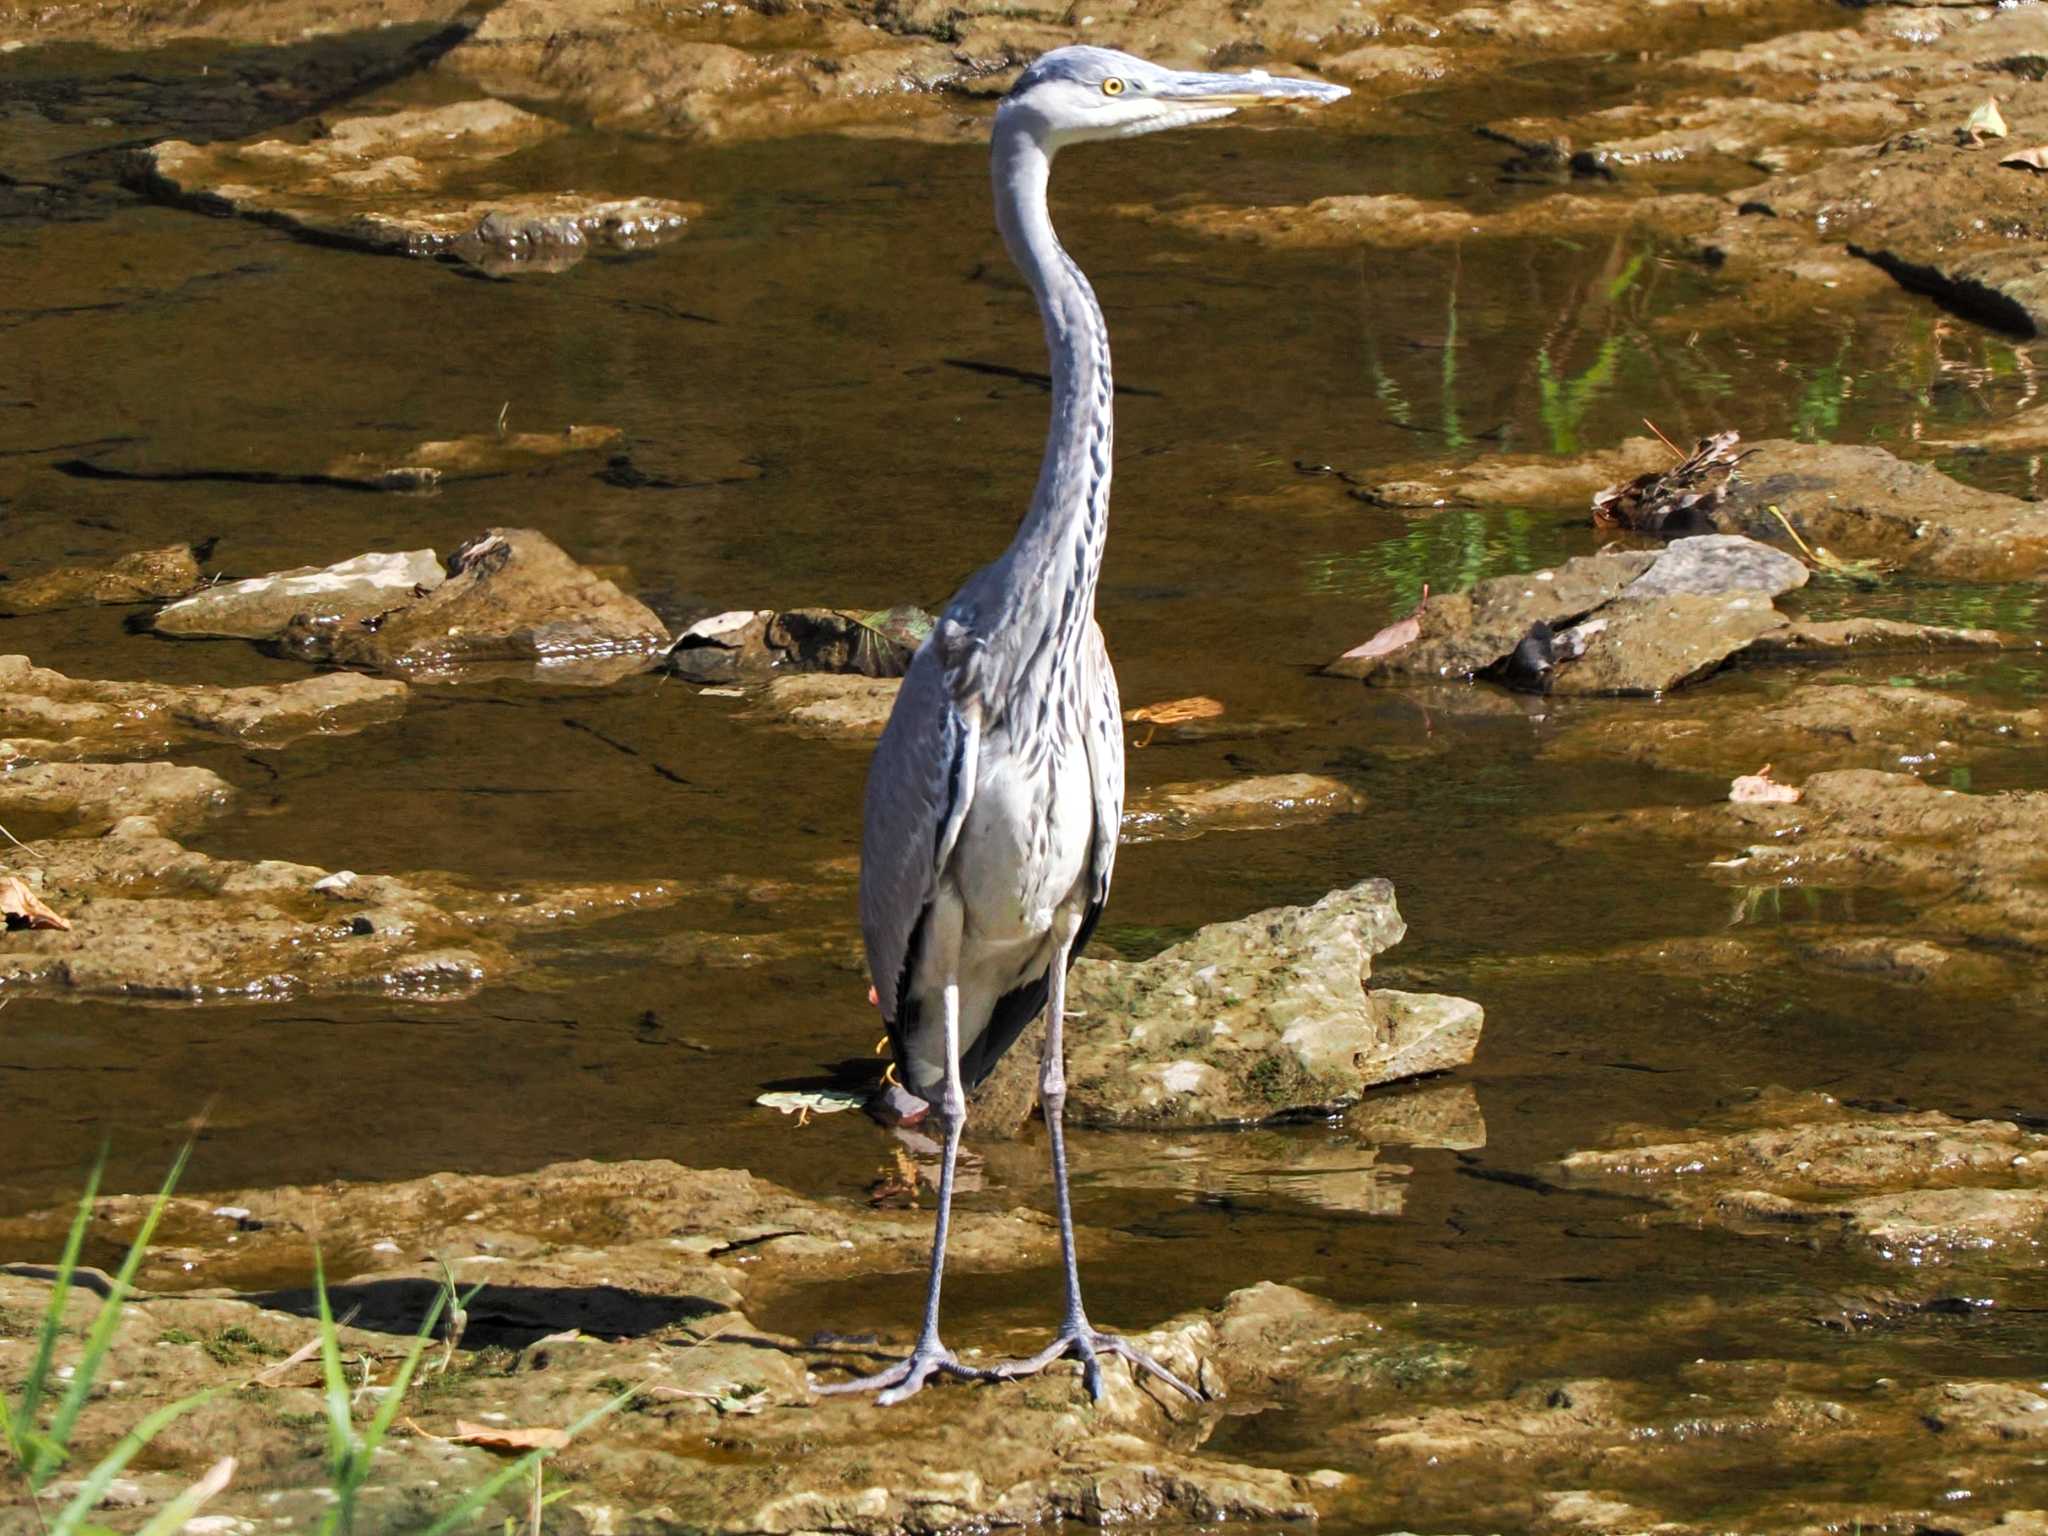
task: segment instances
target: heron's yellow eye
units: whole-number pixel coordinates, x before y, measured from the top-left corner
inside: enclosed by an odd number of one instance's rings
[[[1125,81],[1117,77],[1107,77],[1100,86],[1104,94],[1112,97],[1121,95],[1126,87]]]

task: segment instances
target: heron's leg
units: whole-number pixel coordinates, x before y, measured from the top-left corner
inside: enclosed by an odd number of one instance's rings
[[[1092,1400],[1103,1396],[1100,1356],[1118,1356],[1200,1402],[1202,1395],[1125,1339],[1096,1331],[1087,1319],[1081,1293],[1062,1115],[1066,1098],[1063,1033],[1067,946],[1063,946],[1049,975],[1045,1047],[1041,1065],[1040,1102],[1048,1132],[1065,1277],[1065,1310],[1058,1336],[1037,1356],[995,1367],[994,1374],[1005,1379],[1039,1373],[1057,1360],[1070,1357],[1081,1360],[1085,1384]]]
[[[966,1097],[959,1062],[959,1002],[957,981],[950,974],[942,995],[948,1072],[942,1104],[936,1107],[944,1126],[944,1146],[924,1317],[918,1338],[909,1357],[886,1370],[870,1376],[817,1388],[822,1394],[878,1390],[877,1402],[885,1405],[900,1401],[919,1391],[934,1373],[981,1380],[992,1376],[991,1370],[963,1365],[940,1341],[938,1328],[942,1282],[957,1158],[966,1118]]]

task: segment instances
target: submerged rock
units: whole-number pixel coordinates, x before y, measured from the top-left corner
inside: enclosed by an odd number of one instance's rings
[[[368,876],[270,860],[255,863],[213,858],[179,845],[147,817],[131,815],[97,838],[60,838],[31,843],[10,853],[10,866],[71,922],[70,930],[14,934],[0,961],[0,996],[24,991],[66,998],[109,997],[228,1001],[359,991],[414,997],[466,995],[516,968],[508,940],[520,930],[560,926],[673,901],[679,892],[666,882],[531,886],[514,891],[479,889],[442,875]]]
[[[1545,749],[1546,756],[1575,761],[1631,761],[1662,769],[1723,776],[1771,762],[1779,776],[1796,778],[1825,769],[1875,768],[1929,775],[1986,751],[2040,743],[2048,726],[2048,713],[2038,709],[2014,710],[1918,688],[1816,683],[1798,688],[1785,698],[1762,700],[1748,694],[1671,701],[1648,718],[1637,710],[1572,721]]]
[[[529,664],[548,677],[574,681],[604,681],[647,666],[670,637],[649,608],[577,563],[544,535],[533,530],[498,528],[467,542],[449,559],[447,579],[424,594],[367,620],[335,623],[304,617],[289,624],[282,638],[288,649],[303,657],[402,673],[419,679],[448,680],[494,662]]]
[[[1715,228],[1725,209],[1719,199],[1695,193],[1652,198],[1560,192],[1483,213],[1454,202],[1421,199],[1403,194],[1336,195],[1301,206],[1255,206],[1201,205],[1158,212],[1144,206],[1123,210],[1177,229],[1216,238],[1252,242],[1276,248],[1317,250],[1363,248],[1404,250],[1476,239],[1540,239],[1636,230],[1663,236],[1704,233]]]
[[[1573,1153],[1562,1164],[1564,1176],[1575,1184],[1644,1194],[1697,1220],[1757,1234],[1783,1236],[1788,1229],[1837,1233],[1881,1258],[1935,1263],[1957,1251],[2005,1250],[2028,1258],[2048,1223],[2048,1139],[2000,1120],[1961,1121],[1935,1112],[1884,1114],[1844,1107],[1829,1095],[1766,1092],[1736,1114],[1734,1127],[1686,1135],[1637,1131],[1618,1147]]]
[[[1490,455],[1454,467],[1435,461],[1391,472],[1388,479],[1359,488],[1357,496],[1374,504],[1404,510],[1433,510],[1454,505],[1527,505],[1558,506],[1587,501],[1610,485],[1671,467],[1671,451],[1655,438],[1630,438],[1615,447],[1567,459],[1552,455],[1520,454]]]
[[[182,596],[199,586],[202,576],[197,557],[190,545],[182,544],[128,554],[105,566],[62,568],[0,584],[0,613],[19,614],[90,604],[131,604]]]
[[[1132,796],[1125,807],[1121,840],[1130,843],[1197,837],[1208,831],[1265,830],[1323,821],[1365,810],[1366,796],[1347,785],[1323,775],[1295,773],[1159,785]]]
[[[0,657],[0,760],[29,757],[57,760],[112,756],[139,757],[159,753],[177,742],[236,739],[258,748],[275,748],[312,734],[347,734],[398,718],[409,694],[404,684],[336,673],[281,685],[232,688],[74,679],[31,664],[27,656]]]
[[[624,439],[620,429],[607,426],[571,426],[562,431],[476,434],[451,439],[426,441],[399,455],[361,452],[341,457],[328,466],[324,478],[354,482],[394,491],[428,490],[446,481],[470,480],[538,472],[566,460],[611,453]]]
[[[187,637],[277,638],[296,623],[310,629],[335,628],[368,620],[439,587],[446,575],[434,550],[421,549],[401,552],[365,554],[324,567],[301,567],[237,581],[217,583],[186,599],[167,605],[154,616],[153,626],[159,633]]]
[[[199,145],[173,139],[139,153],[135,175],[150,190],[207,211],[236,213],[331,241],[410,255],[451,254],[487,266],[567,267],[595,246],[628,249],[664,240],[681,230],[694,208],[668,200],[561,191],[505,193],[481,199],[465,188],[478,171],[565,131],[562,125],[500,101],[480,100],[314,123],[310,137]]]
[[[1296,1112],[1332,1110],[1357,1100],[1367,1088],[1466,1065],[1476,1049],[1484,1019],[1480,1006],[1460,998],[1366,989],[1373,957],[1398,942],[1405,932],[1389,882],[1371,879],[1306,907],[1280,907],[1210,926],[1142,963],[1081,958],[1069,973],[1067,1038],[1068,1117],[1075,1124],[1141,1126],[1245,1124]],[[984,1109],[975,1119],[983,1133],[1010,1134],[1030,1111],[1043,1034],[1042,1021],[1020,1039],[982,1090]]]
[[[900,686],[900,679],[812,673],[772,678],[761,696],[768,711],[788,723],[815,733],[861,742],[878,739],[886,724]]]
[[[70,833],[96,833],[131,815],[147,817],[172,831],[192,826],[227,808],[235,793],[227,783],[210,770],[161,762],[133,763],[49,763],[15,760],[0,762],[0,817],[5,817],[11,829],[30,831],[23,818],[49,818],[61,821]]]
[[[2040,648],[2041,643],[1995,630],[1924,625],[1867,616],[1837,621],[1796,621],[1758,638],[1745,654],[1745,659],[1756,661],[1834,660],[1849,657],[1897,654],[1922,655],[1948,651],[1993,651]]]

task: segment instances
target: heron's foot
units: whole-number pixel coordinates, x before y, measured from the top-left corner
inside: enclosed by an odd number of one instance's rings
[[[873,1391],[878,1405],[890,1405],[904,1400],[920,1391],[933,1376],[948,1375],[967,1380],[991,1380],[998,1376],[995,1370],[965,1364],[936,1340],[920,1341],[908,1357],[883,1371],[849,1381],[826,1384],[815,1388],[820,1395],[845,1395]]]
[[[1121,1358],[1131,1364],[1134,1374],[1150,1374],[1197,1403],[1205,1400],[1204,1395],[1122,1337],[1097,1331],[1084,1320],[1066,1325],[1045,1350],[1030,1358],[999,1364],[989,1373],[997,1379],[1008,1380],[1037,1374],[1061,1359],[1074,1358],[1082,1362],[1084,1383],[1092,1400],[1099,1401],[1103,1397],[1102,1362],[1103,1357]]]

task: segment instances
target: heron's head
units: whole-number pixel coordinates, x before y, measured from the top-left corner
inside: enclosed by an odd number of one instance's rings
[[[1348,96],[1348,88],[1319,81],[1271,76],[1262,71],[1231,74],[1174,70],[1113,49],[1076,44],[1047,52],[1031,63],[1004,98],[997,119],[1027,129],[1049,149],[1086,140],[1127,137],[1227,116],[1241,108],[1277,103],[1320,104]]]

